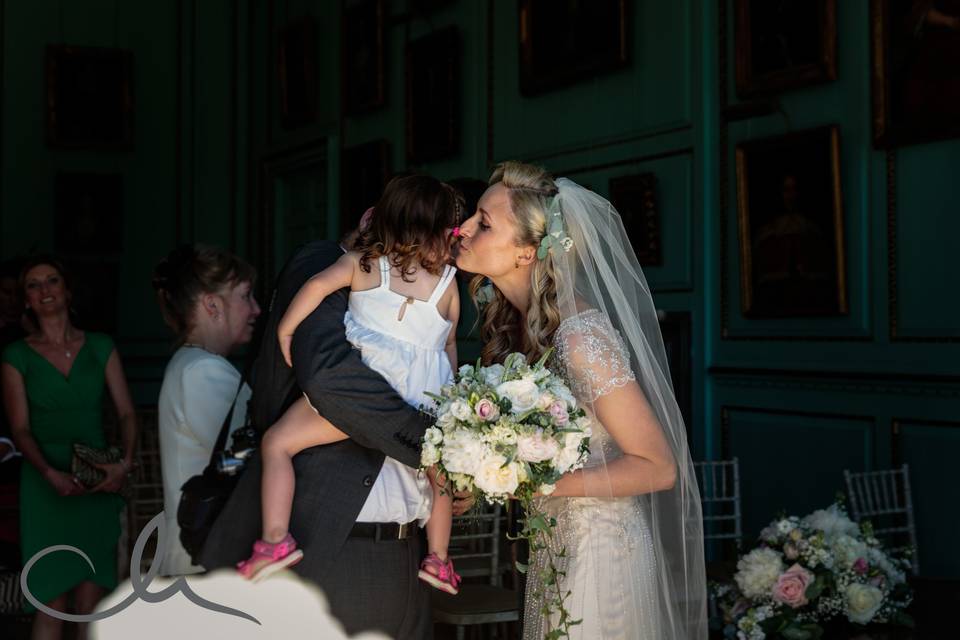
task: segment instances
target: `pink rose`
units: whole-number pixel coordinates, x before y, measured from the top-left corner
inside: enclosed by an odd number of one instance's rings
[[[569,419],[565,402],[557,400],[550,405],[548,410],[551,415],[559,426],[566,425]]]
[[[808,603],[805,594],[806,589],[815,579],[813,573],[797,564],[795,564],[779,576],[777,582],[772,591],[772,595],[775,600],[796,609]]]
[[[499,417],[499,408],[495,403],[488,399],[484,398],[477,402],[474,408],[476,415],[482,419],[488,421],[496,421]]]
[[[864,558],[860,557],[853,563],[852,567],[853,571],[858,574],[863,575],[867,573],[868,569],[868,563]]]

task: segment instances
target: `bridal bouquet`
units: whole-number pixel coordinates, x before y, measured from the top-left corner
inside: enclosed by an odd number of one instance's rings
[[[565,473],[581,468],[589,455],[590,422],[565,383],[545,366],[549,351],[535,365],[529,365],[522,353],[509,354],[503,365],[480,366],[464,365],[457,372],[453,383],[444,386],[439,395],[429,394],[435,401],[436,424],[425,432],[421,460],[422,468],[436,467],[458,491],[472,491],[478,503],[503,503],[513,496],[521,502],[526,515],[520,536],[529,540],[531,551],[543,551],[548,554],[550,574],[544,582],[557,593],[544,594],[551,610],[560,612],[559,627],[548,636],[552,639],[566,637],[570,626],[579,622],[571,619],[563,604],[567,594],[561,592],[559,582],[562,572],[558,571],[548,541],[555,523],[538,509],[534,497],[552,493],[559,478]]]
[[[909,552],[895,554],[884,551],[869,522],[858,525],[847,516],[841,500],[802,518],[791,516],[777,519],[761,531],[759,546],[740,558],[733,584],[715,586],[714,590],[728,626],[728,637],[735,633],[738,640],[758,640],[780,637],[790,640],[816,640],[823,636],[824,630],[820,623],[836,619],[863,625],[870,623],[894,623],[912,627],[912,620],[904,611],[913,598],[904,573],[910,567]]]

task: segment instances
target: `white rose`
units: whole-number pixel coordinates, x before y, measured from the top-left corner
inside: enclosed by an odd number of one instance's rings
[[[769,596],[780,575],[784,571],[784,566],[779,554],[770,548],[757,548],[744,556],[739,560],[737,566],[738,570],[734,578],[742,593],[749,598],[760,598]]]
[[[475,475],[480,461],[486,451],[486,449],[480,440],[472,433],[464,429],[457,429],[446,435],[442,453],[444,466],[450,473],[460,473],[470,475]]]
[[[547,496],[551,495],[556,489],[556,484],[545,484],[547,483],[541,485],[539,490],[542,495]]]
[[[516,490],[519,483],[518,472],[518,465],[514,463],[507,464],[504,456],[496,454],[490,454],[483,458],[478,465],[478,470],[474,478],[475,485],[487,494],[505,494],[512,493]]]
[[[424,439],[425,443],[432,445],[437,445],[441,443],[443,439],[443,435],[441,430],[435,427],[431,427],[426,430],[424,435]]]
[[[866,624],[870,622],[882,605],[883,595],[878,587],[856,583],[848,584],[845,592],[847,609],[847,616],[850,621],[861,624]]]
[[[508,398],[511,402],[511,412],[516,414],[524,412],[537,406],[539,398],[539,390],[536,384],[529,380],[525,380],[521,379],[502,383],[496,388],[497,395]]]
[[[504,367],[500,364],[494,364],[480,370],[486,383],[491,386],[495,387],[501,383],[504,372]]]
[[[473,416],[473,412],[468,403],[461,400],[457,400],[451,405],[450,412],[455,419],[462,421],[469,421]]]
[[[554,469],[560,473],[565,473],[580,466],[581,460],[580,446],[586,434],[585,433],[569,432],[564,435],[564,447],[553,457],[552,464]]]
[[[425,467],[429,467],[438,463],[440,459],[440,454],[439,450],[435,445],[425,441],[421,451],[421,465]]]
[[[459,368],[458,373],[461,378],[465,378],[473,376],[475,371],[473,365],[465,364]]]
[[[556,399],[554,395],[549,392],[543,392],[540,396],[537,406],[539,409],[544,410],[548,409],[550,406]]]
[[[557,441],[539,432],[531,435],[525,435],[518,438],[517,443],[519,459],[529,462],[539,462],[553,458],[559,453],[560,448]]]
[[[438,428],[445,430],[449,428],[454,426],[456,421],[454,417],[448,409],[439,414],[436,424]]]

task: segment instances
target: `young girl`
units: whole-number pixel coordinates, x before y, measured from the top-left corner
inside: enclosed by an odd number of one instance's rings
[[[363,361],[386,378],[403,398],[413,406],[431,405],[425,391],[437,393],[450,380],[457,361],[455,330],[459,314],[459,295],[454,280],[455,268],[445,264],[449,258],[450,231],[461,202],[452,187],[427,176],[413,175],[391,179],[375,209],[368,229],[362,232],[355,246],[333,265],[310,278],[293,299],[278,326],[278,336],[285,361],[291,365],[290,346],[295,328],[329,295],[348,285],[351,289],[345,321],[347,339],[361,351]],[[291,457],[306,448],[347,439],[346,435],[318,414],[303,396],[265,434],[261,444],[263,464],[262,489],[263,531],[250,558],[236,565],[243,576],[258,580],[299,561],[304,556],[288,530],[295,480]],[[428,473],[429,482],[412,469],[386,457],[381,475],[386,473],[408,493],[420,496],[417,520],[426,521],[429,553],[421,565],[420,578],[436,587],[455,595],[460,579],[447,555],[452,519],[452,499],[434,472]],[[427,510],[432,495],[432,509]]]

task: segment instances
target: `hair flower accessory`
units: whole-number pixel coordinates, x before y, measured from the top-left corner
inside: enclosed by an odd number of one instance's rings
[[[573,240],[565,234],[558,195],[554,196],[549,205],[547,210],[548,222],[548,231],[541,240],[540,245],[537,251],[537,258],[543,260],[554,245],[559,245],[567,253],[573,246]]]

